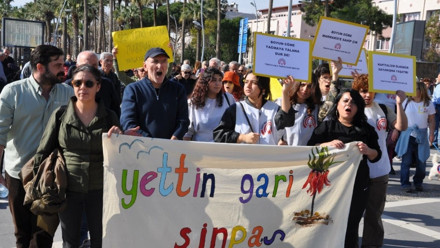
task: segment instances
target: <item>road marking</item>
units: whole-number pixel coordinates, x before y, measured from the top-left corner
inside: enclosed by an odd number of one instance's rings
[[[421,226],[415,225],[407,221],[403,221],[386,215],[382,215],[382,218],[383,222],[386,222],[411,231],[416,232],[423,235],[431,237],[437,240],[440,240],[440,232],[437,232]]]
[[[440,202],[440,199],[438,198],[419,198],[415,199],[407,200],[391,202],[386,202],[385,207],[386,208],[399,207],[413,205],[421,204],[432,203]]]
[[[427,236],[431,237],[438,240],[440,239],[440,233],[424,227],[413,224],[407,221],[400,220],[390,216],[382,215],[382,221],[417,233]],[[413,205],[424,204],[435,203],[440,202],[440,199],[436,198],[420,198],[416,199],[392,202],[386,202],[385,208],[387,209],[389,208],[406,206]]]

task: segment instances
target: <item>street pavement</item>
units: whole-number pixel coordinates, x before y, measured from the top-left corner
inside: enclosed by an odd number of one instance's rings
[[[390,177],[387,194],[387,201],[384,212],[382,217],[385,231],[384,248],[440,248],[440,179],[430,180],[426,177],[424,181],[424,191],[415,193],[407,193],[401,190],[399,181],[400,175],[400,160],[394,159],[393,166],[397,175],[390,175]],[[15,247],[14,229],[7,201],[4,199],[0,199],[0,248],[10,248]],[[55,235],[53,247],[58,248],[62,247],[61,232],[59,228]],[[438,151],[431,149],[431,156],[427,162],[426,176],[427,176],[432,165],[431,159],[433,154]],[[363,223],[361,223],[359,233],[361,237]],[[412,174],[410,180],[411,182],[414,169],[411,169]]]

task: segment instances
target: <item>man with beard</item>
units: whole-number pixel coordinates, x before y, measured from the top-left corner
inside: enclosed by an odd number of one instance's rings
[[[134,130],[128,134],[155,138],[174,139],[182,139],[184,134],[187,132],[189,124],[187,99],[184,87],[176,82],[165,80],[165,75],[168,68],[168,54],[161,48],[156,47],[147,51],[144,58],[144,68],[147,72],[147,76],[141,80],[130,84],[125,89],[122,101],[120,122],[124,130]]]
[[[30,60],[33,73],[30,77],[6,85],[0,95],[0,158],[5,150],[3,163],[5,167],[5,179],[0,174],[0,183],[5,184],[9,190],[9,205],[15,228],[16,243],[17,247],[51,247],[53,239],[50,235],[37,227],[37,216],[33,215],[28,206],[23,206],[25,192],[18,174],[26,162],[34,156],[47,123],[53,111],[62,105],[66,105],[70,97],[74,95],[73,89],[67,85],[60,83],[64,75],[63,65],[64,61],[63,51],[51,45],[40,45],[32,51]]]

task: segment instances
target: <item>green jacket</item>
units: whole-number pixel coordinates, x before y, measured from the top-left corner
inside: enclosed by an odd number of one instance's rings
[[[77,116],[74,109],[74,102],[76,102],[77,98],[73,96],[65,109],[61,107],[54,111],[49,120],[41,140],[35,156],[34,167],[34,172],[38,170],[38,165],[59,145],[65,159],[67,170],[68,183],[67,190],[70,191],[87,193],[90,190],[103,189],[103,162],[102,139],[102,134],[107,132],[113,125],[119,126],[119,120],[116,114],[112,111],[106,108],[102,102],[99,102],[96,115],[87,128]],[[56,121],[57,112],[65,110],[62,114],[57,115],[61,117]],[[57,133],[57,121],[59,125],[59,130]]]

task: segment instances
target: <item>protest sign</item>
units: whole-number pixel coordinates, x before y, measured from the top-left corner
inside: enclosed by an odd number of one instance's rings
[[[254,36],[253,62],[255,74],[268,77],[286,78],[287,76],[291,75],[298,81],[302,81],[311,82],[311,70],[312,66],[311,61],[311,41],[298,39],[272,35],[259,33],[255,33]]]
[[[349,22],[327,17],[321,17],[314,39],[312,56],[318,59],[327,60],[333,60],[337,61],[339,56],[344,64],[356,65],[366,36],[368,31],[368,26],[358,24]]]
[[[158,26],[156,27],[140,28],[118,31],[112,33],[114,46],[118,49],[117,58],[119,70],[126,70],[140,67],[143,65],[145,53],[151,48],[156,47],[160,47],[165,50],[170,58],[168,61],[173,63],[173,53],[170,44],[168,33],[166,26]]]
[[[359,59],[357,64],[355,65],[342,64],[342,68],[340,72],[339,73],[339,77],[348,78],[353,78],[352,73],[355,73],[355,71],[359,74],[368,74],[368,70],[366,53],[365,49],[362,49],[361,52]]]
[[[358,165],[362,157],[355,142],[347,144],[344,150],[332,150],[318,154],[314,147],[302,147],[230,144],[178,141],[121,135],[108,138],[103,134],[104,174],[103,247],[284,247],[343,247],[354,181]],[[318,173],[307,166],[307,162],[315,165],[318,160],[328,161],[333,158],[335,163],[330,166],[327,172]]]
[[[414,56],[368,51],[368,58],[369,82],[369,91],[374,92],[393,94],[398,90],[405,91],[408,96],[415,96],[416,92],[416,60]]]

